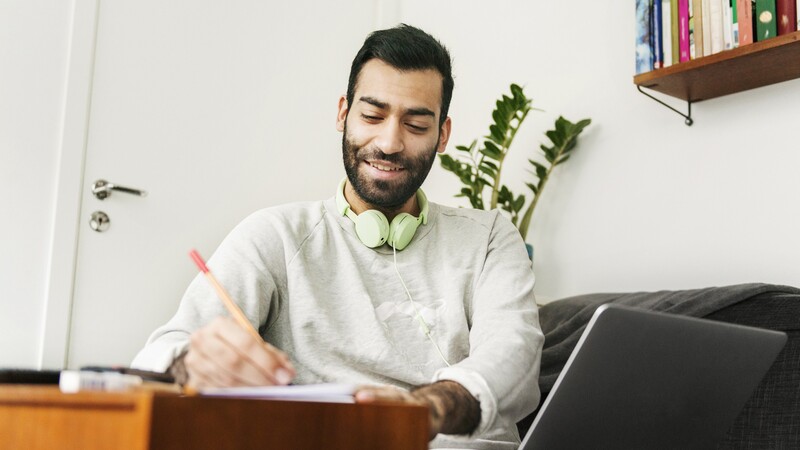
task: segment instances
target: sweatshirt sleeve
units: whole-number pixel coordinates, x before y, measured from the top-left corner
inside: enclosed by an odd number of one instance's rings
[[[492,227],[484,265],[478,278],[472,302],[471,328],[469,335],[470,350],[467,358],[452,366],[440,369],[434,376],[434,381],[451,380],[460,383],[481,403],[481,422],[471,437],[477,437],[499,427],[509,428],[536,408],[539,398],[538,379],[541,353],[544,337],[539,325],[539,318],[533,292],[535,278],[523,241],[517,229],[504,217],[498,213]]]
[[[276,234],[270,230],[271,226],[263,212],[253,214],[238,225],[223,241],[208,261],[209,269],[242,310],[255,329],[261,332],[276,315],[274,310],[278,307],[277,294],[278,286],[285,277],[283,259],[275,256],[285,254],[280,239],[268,239]],[[188,346],[191,333],[212,321],[216,317],[228,314],[222,302],[206,278],[199,273],[189,285],[182,298],[176,314],[164,325],[156,329],[149,338],[145,346],[137,355],[131,364],[132,367],[163,372],[169,367],[174,359]]]

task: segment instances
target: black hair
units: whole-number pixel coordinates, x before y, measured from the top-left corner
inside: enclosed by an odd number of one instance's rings
[[[445,46],[429,34],[418,28],[405,24],[401,24],[393,28],[371,32],[352,62],[346,97],[348,107],[352,107],[357,80],[363,66],[367,62],[372,59],[379,59],[400,71],[434,69],[442,75],[442,93],[440,115],[440,126],[443,124],[448,114],[454,83],[451,67],[451,59],[448,51]]]

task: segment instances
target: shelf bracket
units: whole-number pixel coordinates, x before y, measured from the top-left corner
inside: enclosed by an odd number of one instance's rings
[[[643,91],[641,86],[637,84],[637,88],[639,92],[650,98],[685,118],[685,124],[690,127],[693,123],[693,119],[691,117],[691,107],[692,103],[691,100],[687,100],[688,113],[685,114],[644,91]]]

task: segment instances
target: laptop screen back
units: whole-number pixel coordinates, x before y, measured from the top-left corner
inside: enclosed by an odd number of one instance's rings
[[[597,309],[519,448],[524,450],[547,449],[709,449],[722,438],[787,340],[784,333],[608,304]]]

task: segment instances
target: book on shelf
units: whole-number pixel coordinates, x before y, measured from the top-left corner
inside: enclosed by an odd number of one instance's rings
[[[679,56],[679,29],[678,25],[679,9],[679,0],[670,0],[670,28],[671,32],[670,39],[671,47],[672,63],[676,64],[680,61]]]
[[[775,0],[756,0],[756,32],[755,36],[757,41],[765,40],[777,36],[777,30],[775,4]]]
[[[670,33],[672,21],[671,19],[672,15],[671,7],[671,3],[667,3],[662,5],[662,33],[661,40],[663,48],[663,67],[667,67],[673,64],[673,61],[677,61],[677,58],[673,58],[672,51],[671,33]],[[670,0],[661,0],[662,2],[667,2]]]
[[[736,49],[739,45],[738,15],[736,0],[730,0],[730,4],[732,12],[732,26],[731,30],[732,42],[732,47]]]
[[[723,17],[722,8],[724,0],[710,0],[709,16],[710,15],[709,21],[710,25],[709,33],[711,40],[711,54],[718,53],[724,49],[723,26]]]
[[[695,36],[694,34],[695,30],[694,21],[693,4],[693,0],[688,0],[688,18],[689,40],[689,59],[692,60],[697,58],[695,46]]]
[[[651,13],[651,8],[652,0],[636,0],[636,35],[635,58],[635,69],[637,74],[646,72],[652,70],[654,61],[652,48],[651,25],[652,18]]]
[[[733,48],[732,29],[732,11],[730,2],[727,0],[723,0],[722,3],[723,29],[723,50],[729,50]]]
[[[679,39],[679,62],[689,61],[691,59],[690,48],[689,16],[689,0],[679,0],[678,23]]]
[[[782,35],[797,31],[797,0],[776,0],[777,28],[777,34]]]
[[[753,41],[756,42],[758,41],[757,26],[757,18],[756,11],[757,13],[756,4],[756,0],[751,0],[751,8]]]
[[[661,0],[649,0],[652,6],[651,23],[651,39],[653,43],[653,69],[664,68],[663,29],[663,25],[662,4]]]
[[[738,17],[739,45],[745,45],[753,43],[753,26],[752,5],[751,0],[736,0]]]
[[[697,57],[707,56],[711,54],[711,23],[708,11],[711,4],[710,0],[694,0],[693,6],[694,8],[694,27],[695,41]]]
[[[692,36],[692,43],[694,47],[693,58],[698,58],[704,56],[704,29],[702,25],[703,16],[702,3],[703,0],[691,0],[691,8],[690,28]]]

